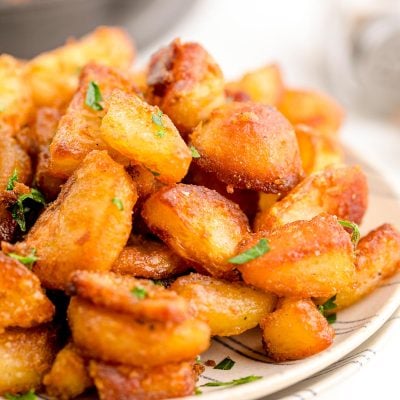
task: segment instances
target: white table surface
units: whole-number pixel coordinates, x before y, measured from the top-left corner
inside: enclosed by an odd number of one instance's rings
[[[177,37],[202,43],[218,62],[229,79],[245,71],[271,61],[277,61],[283,68],[285,80],[289,85],[300,87],[322,88],[326,91],[324,65],[326,50],[324,43],[330,29],[329,0],[198,0],[184,20],[179,22],[159,41],[141,53],[139,63],[143,63],[153,51]],[[342,133],[343,141],[365,156],[374,167],[382,171],[395,188],[400,192],[400,127],[378,119],[357,116],[352,110],[347,109],[347,120]],[[356,374],[313,398],[317,400],[358,399],[398,399],[398,370],[397,363],[400,358],[400,346],[398,338],[400,330],[398,323],[392,328],[397,330],[377,356]],[[154,19],[162,18],[162,8],[155,13]]]

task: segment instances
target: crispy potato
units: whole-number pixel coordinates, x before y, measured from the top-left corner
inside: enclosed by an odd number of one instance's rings
[[[340,219],[351,221],[360,224],[367,208],[368,198],[368,189],[366,176],[359,166],[335,166],[328,167],[322,171],[311,175],[305,179],[297,186],[285,197],[273,205],[269,210],[267,209],[260,212],[255,219],[255,231],[266,230],[298,220],[308,220],[323,212],[335,215]]]
[[[258,209],[263,212],[266,212],[271,209],[274,204],[280,199],[280,195],[279,194],[275,194],[265,193],[260,192],[259,195]]]
[[[270,64],[244,74],[239,80],[228,83],[225,87],[228,96],[237,99],[237,95],[242,93],[248,96],[250,100],[261,103],[276,106],[280,101],[284,91],[283,82],[280,69],[276,64]]]
[[[343,150],[337,138],[318,133],[316,130],[305,125],[296,125],[295,128],[296,135],[299,146],[303,169],[307,175],[317,171],[322,170],[326,167],[333,164],[341,164],[344,160],[344,155]]]
[[[101,120],[106,112],[107,106],[107,100],[115,89],[133,92],[133,88],[131,82],[119,71],[110,67],[94,64],[88,64],[82,71],[80,78],[79,87],[72,100],[65,114],[60,121],[50,147],[50,167],[53,174],[62,178],[66,178],[70,176],[89,152],[93,150],[98,150],[107,149],[107,147],[100,137],[100,132]],[[86,97],[89,86],[91,82],[95,82],[98,86],[104,103],[101,110],[94,110],[86,104]],[[117,161],[121,161],[118,156],[109,151],[109,152]]]
[[[261,256],[246,263],[238,266],[245,282],[280,296],[307,297],[330,297],[351,284],[354,280],[355,269],[353,259],[353,246],[348,233],[337,221],[336,217],[326,214],[321,214],[308,221],[296,221],[269,231],[252,234],[238,247],[237,254],[240,254],[257,244],[261,238],[265,238],[269,241],[270,251]]]
[[[131,220],[132,210],[137,198],[136,189],[129,176],[122,167],[111,159],[106,152],[98,151],[93,151],[84,160],[80,166],[64,186],[57,200],[46,209],[39,218],[27,236],[26,243],[31,247],[36,248],[39,259],[33,269],[45,287],[56,289],[63,289],[68,285],[70,273],[76,270],[90,270],[105,271],[109,270],[126,243],[131,229]]]
[[[286,298],[281,300],[276,311],[267,315],[261,323],[261,327],[263,335],[263,343],[267,355],[276,361],[298,360],[318,353],[324,350],[332,344],[335,336],[335,331],[328,323],[326,319],[318,310],[312,301],[305,299]]]
[[[135,277],[151,279],[167,279],[180,274],[188,270],[188,264],[178,255],[162,243],[142,239],[138,239],[136,243],[126,246],[122,251],[112,267],[112,271],[119,274],[130,275]]]
[[[57,350],[56,343],[56,331],[50,326],[43,325],[39,327],[28,329],[13,328],[6,331],[0,335],[0,395],[8,394],[14,394],[27,391],[31,389],[38,389],[41,384],[42,378],[46,372],[50,369]]]
[[[137,187],[138,197],[140,201],[144,200],[150,195],[156,191],[162,186],[161,182],[157,180],[153,173],[146,168],[140,165],[129,165],[126,169],[132,179],[135,183]]]
[[[39,279],[24,265],[12,258],[0,253],[0,333],[4,328],[11,327],[31,327],[38,324],[50,321],[54,313],[54,306],[46,296],[41,288]]]
[[[0,128],[7,126],[15,133],[27,123],[33,110],[32,95],[30,89],[26,83],[26,78],[22,63],[11,56],[6,54],[0,54]]]
[[[83,352],[87,356],[105,361],[127,364],[142,367],[161,365],[172,362],[179,362],[193,359],[209,347],[210,335],[210,329],[206,323],[196,319],[190,319],[178,324],[171,323],[167,324],[160,322],[138,322],[129,314],[117,312],[98,307],[91,303],[78,297],[74,297],[71,301],[68,312],[68,317],[74,342]]]
[[[190,137],[191,142],[200,153],[200,157],[194,161],[206,171],[215,173],[220,180],[237,188],[258,190],[269,193],[287,192],[299,182],[302,176],[301,162],[298,145],[293,129],[287,120],[277,111],[272,107],[258,103],[248,102],[241,103],[233,102],[214,110],[208,120],[198,125]]]
[[[108,110],[101,123],[100,137],[109,147],[127,158],[146,167],[161,181],[165,183],[173,183],[181,181],[187,172],[192,158],[190,151],[167,115],[162,113],[157,107],[150,106],[136,95],[132,95],[115,90],[108,102]]]
[[[142,215],[149,228],[171,247],[175,252],[201,270],[205,270],[215,276],[221,276],[232,270],[233,266],[225,261],[234,254],[238,244],[249,231],[248,220],[238,206],[212,190],[199,186],[179,184],[174,186],[163,188],[148,198],[142,209]]]
[[[85,65],[91,62],[97,62],[103,65],[120,68],[128,68],[132,63],[135,53],[134,46],[124,31],[119,28],[105,27],[99,27],[93,32],[76,41],[69,40],[67,44],[54,50],[39,55],[27,63],[26,70],[33,94],[33,98],[36,106],[62,106],[69,102],[74,92],[77,88],[80,71]]]
[[[171,289],[175,291],[181,296],[188,300],[196,311],[197,317],[208,323],[211,329],[211,335],[228,336],[237,335],[258,325],[263,317],[268,313],[272,311],[276,302],[276,296],[247,286],[242,283],[236,282],[229,282],[198,274],[192,274],[178,278],[172,285]]]
[[[337,104],[335,100],[324,94],[314,91],[304,90],[286,89],[280,102],[278,108],[293,125],[300,124],[304,124],[314,128],[321,133],[329,136],[336,135],[343,121],[344,115],[343,109]]]
[[[74,398],[93,385],[92,381],[89,375],[88,369],[85,361],[72,343],[68,343],[62,350],[58,352],[50,371],[43,377],[43,383],[46,388],[46,392],[49,396],[57,398],[57,399],[66,400]]]
[[[79,297],[89,300],[94,304],[118,312],[129,314],[138,320],[172,322],[176,323],[182,322],[191,317],[191,315],[188,303],[174,292],[166,289],[162,286],[154,284],[152,281],[136,279],[132,277],[118,275],[110,272],[106,273],[102,273],[85,271],[77,271],[72,274],[71,278],[72,286]],[[144,289],[145,293],[143,299],[136,297],[132,292],[136,288]]]
[[[188,396],[194,394],[196,380],[196,376],[193,369],[193,362],[185,362],[169,364],[148,368],[134,367],[126,365],[112,365],[100,362],[92,361],[90,364],[90,373],[94,380],[101,400],[113,400],[117,399],[132,400],[162,400],[164,399]]]
[[[213,109],[225,102],[223,74],[219,67],[203,47],[196,43],[182,43],[177,38],[169,46],[161,49],[152,56],[148,70],[147,81],[148,88],[147,99],[152,104],[158,105],[172,120],[182,134],[187,134],[201,121],[207,118]]]
[[[371,292],[385,279],[397,272],[400,266],[400,234],[392,225],[384,224],[372,231],[360,240],[356,252],[356,264],[355,285],[348,286],[337,293],[336,300],[337,309],[328,311],[333,313],[339,310],[349,306]]]
[[[129,71],[129,77],[135,86],[135,87],[138,90],[136,91],[142,95],[143,95],[148,92],[147,79],[147,69],[141,69],[139,70]]]

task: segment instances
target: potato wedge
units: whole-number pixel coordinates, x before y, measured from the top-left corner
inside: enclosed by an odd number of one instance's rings
[[[228,96],[237,99],[238,95],[243,94],[248,96],[250,100],[264,104],[276,106],[281,99],[284,91],[284,87],[280,69],[278,65],[274,64],[270,64],[246,73],[237,81],[228,82],[225,87],[226,92]]]
[[[99,27],[94,31],[78,40],[69,42],[63,46],[51,51],[41,54],[28,62],[26,66],[27,76],[31,86],[34,100],[36,106],[63,106],[69,102],[78,85],[80,71],[85,65],[91,62],[97,62],[103,65],[120,68],[128,68],[133,61],[135,50],[133,44],[124,31],[119,28],[107,27]]]
[[[186,136],[199,122],[207,118],[213,109],[224,103],[225,99],[224,90],[224,83],[222,71],[213,59],[202,46],[196,43],[183,43],[178,39],[172,42],[169,46],[161,49],[153,55],[150,61],[147,77],[148,90],[147,99],[151,104],[158,105],[172,120],[181,133]]]
[[[359,166],[332,166],[311,175],[306,178],[285,197],[281,200],[277,202],[269,209],[261,211],[256,217],[254,227],[256,231],[267,230],[298,220],[308,220],[323,212],[335,215],[340,219],[351,221],[360,224],[368,206],[368,189],[366,176]]]
[[[314,128],[321,133],[330,136],[336,136],[344,118],[344,112],[340,105],[333,99],[326,95],[315,91],[306,90],[286,89],[280,102],[278,108],[293,125],[300,124],[304,124]]]
[[[276,302],[276,296],[270,293],[255,289],[238,282],[229,282],[206,276],[194,273],[187,276],[180,277],[172,284],[171,289],[175,291],[181,296],[188,300],[195,310],[198,318],[208,323],[211,329],[211,335],[228,336],[237,335],[258,325],[263,317],[270,312],[272,312]]]
[[[163,183],[173,183],[181,181],[187,172],[192,158],[191,153],[175,127],[167,115],[162,113],[157,107],[151,106],[135,95],[131,95],[120,91],[114,91],[108,102],[108,110],[101,123],[100,136],[107,146],[130,160],[142,165],[151,171]]]
[[[191,135],[190,140],[201,156],[194,161],[204,170],[215,173],[218,179],[236,188],[251,189],[271,193],[287,192],[299,182],[303,174],[297,141],[292,127],[286,119],[274,108],[259,103],[247,102],[240,103],[232,102],[214,110],[208,120],[198,125]]]
[[[43,325],[39,327],[28,329],[24,329],[16,328],[7,330],[0,335],[0,395],[20,393],[39,388],[44,375],[50,368],[57,351],[56,334],[55,330],[50,326]]]
[[[101,400],[129,399],[142,400],[160,400],[188,396],[194,394],[196,380],[196,376],[193,369],[193,362],[188,362],[174,363],[148,368],[134,367],[126,365],[113,365],[95,361],[91,361],[90,366],[90,373],[93,378]]]
[[[46,388],[46,394],[52,397],[62,400],[66,400],[74,398],[82,393],[87,389],[93,385],[93,383],[89,375],[88,368],[85,361],[81,356],[75,346],[71,342],[60,351],[59,351],[49,372],[43,377],[43,383]]]
[[[281,300],[276,311],[267,315],[261,323],[264,347],[266,352],[269,357],[278,362],[283,361],[302,359],[318,353],[324,350],[332,344],[335,336],[335,331],[328,323],[326,319],[318,310],[312,301],[305,299],[286,298]]]
[[[237,254],[241,254],[256,245],[263,237],[269,241],[270,250],[263,255],[248,262],[238,266],[243,278],[246,283],[281,296],[289,296],[306,298],[311,297],[330,297],[353,283],[355,271],[353,256],[353,246],[348,233],[337,221],[336,217],[326,214],[321,214],[308,221],[296,221],[269,231],[252,234],[238,247]]]
[[[161,365],[168,363],[191,360],[209,347],[210,337],[210,329],[206,323],[196,319],[190,319],[178,324],[167,324],[159,322],[137,322],[130,314],[120,313],[102,308],[78,297],[74,297],[71,301],[68,312],[68,317],[74,342],[82,351],[84,355],[105,361],[127,364],[142,367]]]
[[[142,215],[150,230],[161,238],[170,247],[184,259],[194,264],[195,267],[202,271],[206,271],[215,276],[221,276],[230,272],[234,267],[225,261],[235,253],[236,247],[249,231],[248,220],[238,206],[212,190],[199,186],[179,184],[174,186],[163,188],[148,198],[143,206]]]
[[[93,151],[84,160],[80,166],[64,186],[57,200],[43,212],[27,236],[26,243],[31,247],[36,248],[39,259],[33,269],[45,287],[56,289],[64,289],[68,286],[70,273],[77,270],[90,270],[105,271],[109,270],[126,243],[131,229],[131,220],[132,210],[137,198],[136,189],[128,174],[124,171],[123,167],[115,162],[103,151]]]

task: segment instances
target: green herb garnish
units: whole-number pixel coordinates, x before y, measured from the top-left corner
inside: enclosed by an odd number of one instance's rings
[[[103,110],[103,106],[99,103],[103,100],[99,86],[93,81],[90,81],[88,85],[87,91],[86,93],[85,104],[91,108],[96,111],[100,111]]]
[[[244,384],[258,380],[263,378],[260,376],[251,375],[246,377],[245,377],[226,382],[217,381],[213,382],[209,382],[205,384],[204,384],[200,386],[207,387],[228,386],[235,386],[239,385]]]
[[[165,129],[165,125],[164,127],[162,119],[163,114],[161,110],[158,110],[157,113],[152,113],[151,117],[154,124],[158,126],[159,129],[158,130],[156,134],[156,136],[161,138],[165,136],[166,133]]]
[[[337,314],[335,313],[333,314],[329,314],[331,315],[326,316],[326,318],[329,324],[331,324],[335,323],[337,318]]]
[[[336,320],[336,314],[330,314],[326,312],[335,309],[337,306],[335,302],[336,300],[336,295],[334,295],[334,296],[327,300],[324,304],[320,305],[317,307],[319,311],[327,320],[330,324],[335,322]]]
[[[37,397],[34,392],[35,391],[31,389],[30,391],[23,394],[16,395],[10,394],[5,394],[5,399],[10,400],[36,400],[37,398]]]
[[[360,239],[360,233],[358,225],[350,221],[342,220],[338,220],[338,223],[343,226],[343,227],[352,229],[351,240],[355,248],[357,246]]]
[[[202,393],[202,391],[198,388],[196,386],[195,391],[195,395],[201,395]]]
[[[10,191],[14,189],[15,184],[18,180],[18,172],[15,168],[11,176],[8,180],[6,188],[7,191]]]
[[[255,259],[261,256],[270,251],[268,240],[264,238],[261,238],[257,244],[244,252],[229,259],[228,262],[234,264],[243,264],[247,262]]]
[[[235,364],[235,360],[234,362],[230,357],[227,357],[224,359],[215,366],[214,369],[224,370],[228,370],[232,369]]]
[[[197,149],[192,145],[191,144],[190,148],[192,156],[192,158],[200,158],[201,156]]]
[[[195,362],[197,364],[201,364],[201,357],[199,354],[197,357],[196,355]]]
[[[112,203],[116,206],[119,211],[122,211],[124,209],[122,201],[118,198],[113,198],[112,201]]]
[[[131,294],[137,298],[137,299],[141,300],[146,298],[148,294],[146,289],[142,287],[137,286],[131,290]]]
[[[36,249],[34,248],[32,248],[30,254],[26,256],[22,256],[18,254],[14,253],[8,253],[8,256],[20,262],[25,265],[28,269],[32,269],[33,265],[38,259],[38,257],[36,255]]]
[[[150,172],[154,175],[152,176],[156,176],[156,177],[160,175],[160,173],[156,171],[150,170],[152,169],[147,168],[149,172]]]

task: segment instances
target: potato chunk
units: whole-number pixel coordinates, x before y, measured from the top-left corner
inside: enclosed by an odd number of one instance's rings
[[[64,186],[57,200],[46,209],[36,222],[26,238],[26,243],[31,247],[36,248],[39,259],[33,269],[45,287],[57,289],[65,289],[69,282],[69,275],[76,270],[91,270],[104,271],[109,270],[126,243],[131,229],[131,220],[132,210],[137,198],[136,190],[129,176],[120,165],[113,161],[105,152],[93,151],[84,160],[81,165]]]
[[[69,41],[63,46],[51,51],[41,54],[28,62],[26,67],[28,78],[32,88],[33,96],[36,106],[62,106],[69,102],[78,85],[78,81],[81,68],[91,62],[97,62],[103,65],[125,69],[130,67],[134,57],[135,51],[132,43],[124,31],[118,28],[106,27],[99,27],[95,31],[76,41]]]
[[[209,119],[196,127],[190,138],[191,142],[200,153],[200,157],[195,160],[198,165],[206,171],[215,173],[220,180],[237,188],[250,189],[273,193],[287,192],[299,182],[302,176],[301,162],[298,145],[293,129],[287,120],[274,108],[259,103],[247,102],[242,103],[231,102],[213,111]]]
[[[225,261],[233,255],[238,244],[249,231],[248,220],[239,207],[214,191],[201,186],[179,184],[174,186],[163,188],[148,198],[142,209],[142,215],[149,228],[171,247],[181,257],[195,264],[196,268],[207,271],[213,275],[220,276],[232,270],[233,266]]]
[[[89,152],[93,150],[98,150],[107,149],[107,147],[100,137],[100,132],[101,120],[106,111],[107,105],[107,100],[115,89],[121,89],[127,91],[133,91],[132,85],[127,78],[118,71],[110,67],[93,64],[88,64],[83,70],[80,77],[79,87],[72,100],[65,114],[61,119],[50,146],[50,169],[53,174],[62,178],[66,178],[70,176]],[[86,104],[86,96],[91,87],[93,81],[98,87],[103,101],[100,105],[102,109],[94,109]],[[116,155],[114,158],[120,161]]]
[[[314,91],[286,89],[278,106],[279,109],[293,125],[300,124],[304,124],[314,128],[323,134],[330,136],[336,135],[342,123],[344,116],[343,109],[331,98],[324,94]]]
[[[50,370],[44,377],[43,382],[46,388],[46,392],[49,396],[57,398],[57,399],[66,400],[74,398],[85,391],[88,388],[92,386],[92,381],[89,375],[85,360],[82,358],[73,344],[71,342],[58,353]]]
[[[297,186],[285,197],[276,203],[269,209],[261,211],[257,216],[255,222],[255,231],[266,230],[298,220],[308,220],[323,212],[335,215],[340,219],[352,221],[358,224],[361,222],[367,208],[368,198],[368,189],[366,176],[359,166],[337,166],[333,167],[328,167],[323,171],[310,175]]]
[[[56,353],[56,335],[54,329],[48,326],[42,326],[37,328],[25,329],[16,328],[7,330],[0,335],[0,395],[25,392],[31,389],[39,389],[43,376],[50,368]]]
[[[354,280],[353,246],[348,233],[337,221],[336,217],[326,214],[321,214],[309,221],[296,221],[270,231],[252,234],[238,247],[237,254],[240,254],[254,246],[263,238],[267,239],[271,249],[263,255],[248,262],[238,266],[245,282],[249,284],[274,293],[280,296],[307,297],[330,297],[351,284]]]
[[[0,333],[4,328],[11,327],[31,327],[38,324],[50,321],[54,313],[54,306],[46,296],[41,288],[39,279],[24,265],[12,258],[0,253]]]
[[[284,90],[283,82],[279,66],[274,64],[270,64],[244,74],[239,80],[227,83],[226,88],[227,95],[235,99],[239,96],[247,95],[250,100],[261,103],[276,106],[279,102],[283,94]]]
[[[180,277],[172,284],[171,289],[175,291],[190,302],[196,312],[197,317],[207,322],[210,326],[212,335],[226,336],[237,335],[258,325],[263,317],[268,313],[272,311],[276,302],[276,297],[272,294],[255,289],[238,282],[229,282],[198,274],[191,274],[191,275]]]
[[[109,147],[131,160],[141,164],[152,172],[161,181],[165,183],[175,183],[183,179],[187,172],[192,158],[190,151],[167,115],[162,113],[158,108],[149,105],[135,95],[131,95],[115,90],[109,101],[109,108],[101,123],[100,137]]]
[[[147,98],[151,104],[158,105],[172,120],[182,134],[187,134],[201,121],[207,118],[213,109],[225,102],[223,74],[219,67],[203,47],[196,43],[182,43],[177,38],[169,46],[161,49],[152,56],[148,70],[147,80],[148,88]]]
[[[68,317],[74,342],[86,356],[111,362],[127,364],[142,367],[161,365],[172,362],[179,362],[193,359],[209,347],[210,335],[210,329],[206,323],[196,319],[189,319],[177,324],[173,323],[151,322],[136,321],[129,313],[118,313],[110,309],[101,308],[89,302],[74,296],[71,301],[68,312]]]
[[[261,323],[261,327],[263,335],[263,342],[267,355],[276,361],[285,361],[302,359],[318,353],[324,350],[332,344],[335,336],[334,330],[328,323],[325,317],[319,312],[314,304],[311,300],[290,298],[284,298],[280,303],[276,311],[267,315]]]

